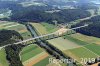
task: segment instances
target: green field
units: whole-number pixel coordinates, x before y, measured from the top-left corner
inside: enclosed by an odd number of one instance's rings
[[[99,42],[99,38],[91,37],[85,35],[79,34],[71,34],[73,35],[68,35],[63,37],[71,41],[76,43],[77,44],[81,46],[81,47],[73,49],[67,50],[64,52],[65,54],[73,58],[78,60],[80,63],[81,59],[82,58],[98,58],[96,57],[100,56],[100,50],[99,52],[100,48],[100,45],[99,44],[95,44],[94,45],[93,40],[96,42]],[[88,40],[89,40],[89,41],[88,42]]]
[[[97,58],[97,55],[87,49],[83,47],[78,48],[69,50],[66,50],[64,53],[69,56],[73,58],[74,60],[75,58],[78,62],[82,62],[82,59],[88,58],[86,59],[93,58]]]
[[[50,43],[54,46],[61,50],[67,55],[68,55],[73,58],[78,60],[78,61],[82,60],[79,58],[96,58],[98,54],[100,57],[100,44],[99,46],[100,42],[100,38],[97,38],[89,36],[83,35],[78,33],[76,34],[69,35],[62,37],[57,38],[49,40],[48,39],[49,43]],[[3,22],[5,23],[0,23],[0,29],[6,28],[5,29],[15,30],[19,32],[23,37],[25,39],[31,38],[32,37],[30,33],[27,30],[24,25],[20,24],[16,26],[12,26],[17,24],[19,23],[9,22]],[[44,51],[36,45],[29,45],[31,46],[24,47],[23,50],[22,49],[20,56],[21,54],[21,58],[22,62],[24,62],[34,57],[35,56],[36,56],[42,52]],[[58,28],[51,24],[45,23],[31,23],[37,30],[41,35],[54,32],[57,30],[58,30]],[[0,64],[2,64],[6,66],[8,65],[8,64],[5,58],[6,56],[5,52],[3,51],[5,50],[0,50]],[[35,66],[46,66],[48,63],[48,58],[50,57],[48,57],[46,58],[34,65]],[[13,27],[9,27],[9,25],[11,26]]]
[[[55,26],[51,24],[46,23],[42,22],[44,23],[31,23],[41,35],[54,32],[58,30],[59,29]]]
[[[75,33],[77,34],[68,35],[81,41],[83,41],[89,43],[91,43],[100,44],[100,38],[93,37],[91,36],[87,36],[79,33]]]
[[[39,33],[39,34],[44,35],[42,34],[47,34],[46,28],[42,25],[39,23],[31,23],[36,29]]]
[[[100,56],[100,45],[95,44],[91,44],[91,45],[84,46],[87,48]]]
[[[0,52],[0,66],[9,66],[8,61],[6,59],[6,54],[4,49],[1,49]]]
[[[43,50],[37,46],[35,45],[32,45],[28,46],[24,48],[23,49],[21,52],[21,58],[22,62],[23,62],[33,57],[42,52],[43,52]]]
[[[44,23],[45,22],[41,23],[46,29],[47,32],[50,33],[54,32],[58,30],[58,28],[52,24]]]
[[[64,38],[76,43],[76,44],[81,45],[85,45],[90,44],[86,42],[73,37],[69,35],[65,35],[67,36],[64,36]]]
[[[32,65],[35,66],[47,66],[49,63],[49,57],[48,57],[44,59],[37,63],[38,64]]]
[[[66,39],[64,39],[60,37],[61,38],[59,38],[48,40],[50,44],[51,44],[59,49],[63,51],[66,50],[76,48],[80,46],[78,45],[74,42],[70,41]]]

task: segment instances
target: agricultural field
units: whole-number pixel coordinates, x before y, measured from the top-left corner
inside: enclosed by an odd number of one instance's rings
[[[100,38],[92,37],[93,36],[88,36],[78,33],[74,34],[70,35],[70,36],[79,40],[82,41],[89,43],[91,43],[100,44]]]
[[[59,37],[61,38],[51,39],[53,40],[48,40],[50,43],[56,47],[61,50],[68,56],[73,57],[71,58],[75,59],[81,63],[82,62],[80,62],[82,58],[96,58],[100,56],[100,51],[99,53],[100,48],[100,45],[99,44],[89,43],[85,41],[84,42],[81,38],[79,39],[76,38],[71,35],[72,36],[68,35],[66,36],[62,37],[64,38]],[[89,38],[91,37],[86,36],[86,37],[83,37],[85,38],[88,37]],[[96,39],[95,40],[98,38],[92,37]],[[78,34],[77,37],[79,37]]]
[[[41,50],[38,46],[34,45],[29,45],[31,46],[27,46],[24,48],[23,49],[21,52],[21,58],[22,62],[24,62],[29,59],[33,57],[42,52],[43,52],[42,49]]]
[[[46,23],[42,22],[44,23],[41,23],[46,29],[47,32],[50,33],[57,31],[58,29],[55,25]]]
[[[77,48],[68,50],[67,50],[64,52],[65,54],[73,58],[74,59],[75,59],[79,62],[83,64],[85,63],[83,62],[82,61],[82,57],[83,59],[88,58],[86,59],[93,58],[97,58],[98,56],[98,55],[94,53],[90,50],[86,48],[82,47]]]
[[[7,60],[6,59],[6,54],[4,49],[1,49],[0,52],[0,66],[8,66],[9,64]]]
[[[10,30],[14,30],[20,33],[24,39],[26,39],[31,38],[31,34],[29,33],[24,25],[18,23],[12,22],[3,21],[1,22],[0,23],[0,30],[5,29]]]
[[[68,35],[63,37],[53,39],[49,40],[48,39],[49,43],[50,43],[54,46],[61,50],[67,55],[75,59],[77,59],[77,61],[78,61],[82,60],[79,58],[94,58],[98,57],[98,56],[100,52],[98,52],[97,45],[93,46],[95,45],[91,45],[93,44],[88,42],[90,42],[94,40],[94,41],[99,43],[100,40],[97,38],[93,37],[91,38],[93,39],[89,39],[92,37],[88,36],[82,35],[77,33],[77,34]],[[44,28],[47,33],[49,30],[48,26],[46,26],[42,24],[44,26],[41,26],[46,28]],[[38,27],[38,31],[40,31],[40,34],[42,32],[40,27],[39,29]],[[96,47],[95,50],[92,48]],[[44,61],[39,62],[41,63]],[[37,63],[36,65],[38,65]],[[96,53],[97,52],[99,53]]]
[[[1,21],[0,22],[0,30],[4,29],[7,30],[14,30],[20,33],[24,39],[32,38],[31,37],[31,35],[27,30],[24,25],[13,22]],[[0,52],[0,66],[4,65],[2,66],[8,66],[8,63],[6,59],[6,55],[4,49],[1,49]]]
[[[21,59],[23,63],[24,66],[31,66],[34,65],[32,66],[40,64],[42,62],[46,64],[48,64],[47,60],[45,63],[45,59],[46,59],[46,61],[49,56],[45,51],[36,45],[33,44],[31,45],[24,48],[23,47],[23,51],[22,49],[20,56],[21,54]]]
[[[72,34],[74,35],[70,35],[65,38],[68,39],[73,42],[73,41],[78,44],[79,42],[80,46],[80,47],[72,49],[71,49],[64,51],[65,54],[75,59],[81,63],[82,63],[82,57],[83,59],[88,58],[86,59],[92,58],[96,58],[100,56],[100,51],[99,53],[100,48],[100,45],[99,44],[95,44],[94,45],[93,40],[97,42],[98,40],[99,42],[99,38],[91,37],[85,35],[79,34]],[[80,45],[82,44],[84,44],[85,45]],[[96,41],[96,39],[97,39],[97,40]],[[80,43],[81,43],[81,44],[80,44]]]
[[[36,29],[38,31],[40,35],[42,35],[54,32],[58,30],[59,29],[55,26],[54,25],[42,22],[43,23],[31,23]]]
[[[45,27],[39,23],[31,23],[36,29],[40,35],[43,35],[49,33],[47,32]]]
[[[66,50],[76,48],[80,46],[78,45],[74,42],[72,42],[66,39],[64,39],[61,37],[59,38],[57,38],[49,40],[48,39],[49,43],[50,43],[54,46],[63,51]]]
[[[97,50],[100,50],[100,39],[98,38],[93,37],[84,35],[77,33],[75,34],[69,35],[53,39],[49,40],[48,41],[48,42],[62,51],[68,56],[72,57],[73,58],[78,60],[76,61],[81,61],[81,58],[95,58],[99,56],[100,56],[100,52]],[[20,54],[20,57],[22,62],[24,66],[40,66],[40,65],[44,66],[48,65],[48,66],[52,66],[55,64],[52,64],[50,65],[48,61],[48,60],[50,57],[51,56],[47,54],[49,53],[46,53],[43,49],[39,47],[35,44],[34,44],[24,47]],[[24,25],[13,22],[8,22],[4,21],[6,22],[0,22],[0,30],[2,29],[15,30],[19,32],[23,37],[25,39],[31,38],[32,37],[30,33],[29,33]],[[42,35],[54,32],[58,30],[59,29],[55,26],[47,23],[31,23],[36,29],[39,33],[41,35]],[[6,57],[6,55],[4,51],[4,49],[2,50],[0,50],[1,52],[0,51],[1,56],[3,57],[0,57],[0,61],[1,63],[0,64],[3,64],[5,63],[5,66],[9,65],[8,64],[8,63],[5,57]],[[3,53],[4,56],[2,56]],[[4,62],[1,62],[2,60]],[[0,65],[1,66],[3,65]]]
[[[47,66],[49,63],[49,57],[48,57],[44,59],[37,63],[38,64],[32,65],[35,66]]]
[[[100,50],[99,52],[100,48],[100,45],[96,44],[92,44],[90,45],[84,46],[93,52],[100,56]]]

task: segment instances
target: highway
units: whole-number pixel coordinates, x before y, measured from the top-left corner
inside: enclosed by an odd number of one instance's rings
[[[35,40],[41,38],[52,35],[59,34],[59,31],[58,33],[56,32],[48,34],[45,35],[37,36],[36,36],[33,38],[32,38],[18,42],[14,43],[12,43],[16,45],[19,44],[24,44],[29,41]],[[66,29],[67,31],[79,29],[85,27],[87,27],[89,25],[87,24],[82,26],[69,29]],[[13,44],[8,44],[7,45],[0,47],[0,50],[5,47],[11,45]]]

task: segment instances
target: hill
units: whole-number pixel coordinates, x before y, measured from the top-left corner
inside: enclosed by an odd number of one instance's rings
[[[76,31],[86,35],[98,37],[100,38],[100,15],[98,16],[92,17],[91,19],[85,20],[77,24],[72,26],[73,27],[75,27],[80,26],[85,24],[89,24],[89,26],[84,28],[79,29],[81,30],[76,30]]]

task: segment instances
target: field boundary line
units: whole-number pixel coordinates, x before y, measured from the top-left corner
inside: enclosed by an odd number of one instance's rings
[[[47,58],[48,54],[46,53],[45,52],[45,51],[42,52],[33,57],[29,59],[22,63],[24,64],[22,65],[26,65],[24,66],[31,64],[29,63],[34,63],[33,66],[35,63],[39,63],[37,61],[37,58],[41,58],[39,57],[43,58],[43,57],[45,54]],[[32,62],[32,61],[36,61],[36,62]],[[43,59],[41,59],[41,60],[42,60]]]
[[[34,56],[31,58],[23,62],[23,64],[25,64],[29,62],[29,61],[38,57],[41,55],[45,54],[45,51],[44,51],[40,53],[35,56]]]
[[[93,43],[89,44],[89,43],[85,45],[79,45],[79,47],[71,48],[73,49],[67,49],[70,50],[75,49],[83,47],[90,45],[94,44]],[[77,42],[76,44],[78,45]],[[70,39],[69,41],[71,41]]]
[[[88,50],[99,57],[99,55],[89,49],[85,47],[82,47]]]

